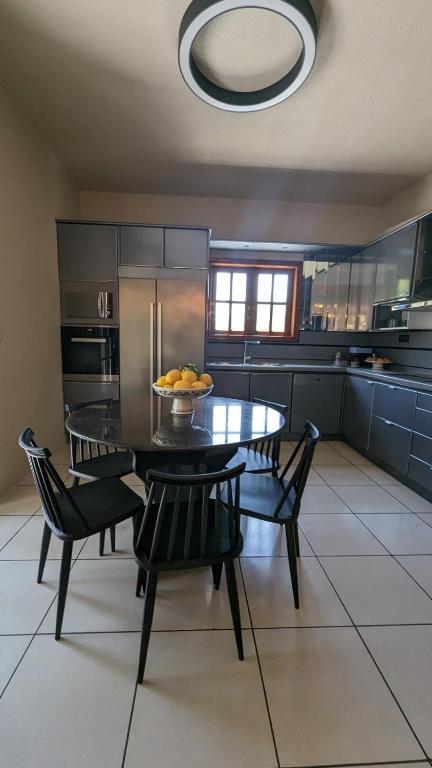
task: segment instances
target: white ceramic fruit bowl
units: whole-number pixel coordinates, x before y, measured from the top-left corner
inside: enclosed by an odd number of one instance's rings
[[[153,390],[160,396],[173,400],[171,411],[172,414],[188,416],[194,413],[194,410],[192,400],[205,397],[209,395],[213,389],[213,384],[203,389],[172,389],[163,387],[153,384]]]

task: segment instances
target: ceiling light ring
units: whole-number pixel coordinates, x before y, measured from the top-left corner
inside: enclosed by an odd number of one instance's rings
[[[184,15],[180,26],[178,54],[180,71],[188,87],[201,99],[211,105],[228,111],[239,112],[246,112],[262,110],[278,104],[298,89],[306,79],[314,64],[316,49],[317,27],[315,15],[309,0],[192,0]],[[259,8],[277,13],[294,25],[302,41],[302,52],[289,72],[277,81],[263,88],[253,91],[237,91],[223,88],[210,80],[202,73],[193,58],[192,49],[194,41],[201,30],[211,21],[228,12],[244,8]]]

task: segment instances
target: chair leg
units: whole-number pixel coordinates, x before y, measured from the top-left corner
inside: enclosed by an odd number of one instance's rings
[[[148,575],[145,596],[145,600],[141,638],[139,661],[138,674],[137,679],[138,683],[142,683],[143,681],[145,667],[149,643],[154,610],[154,606],[156,594],[158,578],[158,573],[154,571],[150,571]]]
[[[141,588],[145,594],[146,587],[147,575],[147,574],[145,570],[140,568],[138,568],[136,587],[136,597],[140,598]]]
[[[244,658],[241,625],[241,621],[238,596],[237,586],[234,563],[231,559],[230,560],[225,561],[225,569],[228,593],[233,624],[238,653],[238,658],[243,661]]]
[[[105,529],[100,532],[99,549],[99,555],[102,557],[104,554],[105,533]]]
[[[60,572],[59,587],[58,602],[56,622],[55,637],[56,641],[60,639],[67,592],[72,555],[73,542],[69,541],[64,541],[63,547]]]
[[[74,476],[73,482],[73,486],[78,486],[80,481],[80,478],[78,476]]]
[[[297,566],[296,551],[294,527],[293,523],[288,523],[285,527],[289,564],[295,607],[297,610],[299,607],[299,592],[298,587]]]
[[[116,528],[113,524],[110,528],[110,532],[111,550],[113,552],[115,552],[116,546]]]
[[[215,590],[219,590],[223,565],[221,561],[220,563],[212,564],[213,580]]]
[[[300,553],[299,536],[297,519],[294,523],[294,531],[295,543],[296,553],[297,557],[300,557]]]
[[[40,556],[38,571],[37,579],[37,583],[41,583],[43,577],[44,569],[48,553],[51,536],[51,530],[45,521],[42,537]]]

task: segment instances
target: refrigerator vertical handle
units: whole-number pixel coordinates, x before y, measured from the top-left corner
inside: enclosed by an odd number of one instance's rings
[[[104,319],[104,306],[103,293],[104,292],[100,291],[98,293],[98,297],[97,301],[98,305],[98,315],[100,319]]]
[[[150,377],[149,383],[150,395],[151,399],[153,392],[152,385],[154,382],[154,320],[155,302],[150,302],[150,320],[149,324],[150,332],[150,363],[149,367],[150,371]]]
[[[157,377],[160,377],[162,374],[162,303],[157,301],[157,344],[156,355],[157,373]]]

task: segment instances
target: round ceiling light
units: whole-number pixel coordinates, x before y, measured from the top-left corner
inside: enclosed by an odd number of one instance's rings
[[[181,73],[187,85],[201,99],[211,105],[226,110],[236,112],[247,112],[261,110],[275,105],[284,100],[298,89],[309,75],[314,63],[316,49],[317,27],[316,18],[309,0],[192,0],[184,15],[180,26],[178,55]],[[275,82],[261,89],[252,91],[237,91],[224,88],[206,77],[197,65],[192,54],[192,47],[197,36],[208,23],[225,13],[245,8],[255,8],[267,10],[278,14],[283,17],[295,27],[299,34],[302,42],[302,51],[296,62],[289,72]]]

